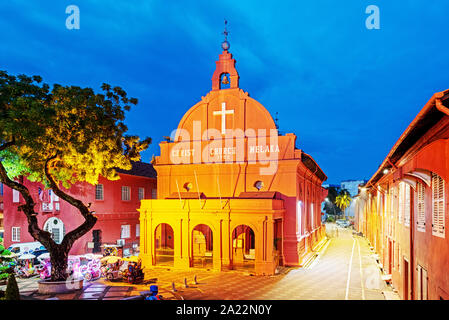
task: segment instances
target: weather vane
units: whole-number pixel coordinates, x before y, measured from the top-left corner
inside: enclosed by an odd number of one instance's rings
[[[229,33],[227,30],[227,21],[225,18],[224,23],[225,25],[223,33],[225,36],[225,41],[227,41],[227,37]]]
[[[225,37],[223,42],[222,43],[222,49],[224,50],[228,50],[230,47],[230,45],[228,41],[227,42],[227,37],[229,33],[227,30],[227,20],[225,19],[224,21],[225,25],[223,33]]]

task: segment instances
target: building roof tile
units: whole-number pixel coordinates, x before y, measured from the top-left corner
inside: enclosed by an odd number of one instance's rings
[[[132,167],[130,170],[125,170],[117,168],[116,169],[117,172],[120,173],[137,176],[152,178],[157,178],[157,173],[152,164],[147,163],[139,161],[131,161]]]

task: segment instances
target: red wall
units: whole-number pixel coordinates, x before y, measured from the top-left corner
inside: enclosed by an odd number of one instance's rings
[[[95,186],[85,183],[79,183],[71,187],[69,193],[76,198],[82,200],[85,204],[92,203],[91,207],[98,219],[96,225],[84,236],[75,242],[70,254],[81,254],[92,251],[87,249],[87,243],[93,241],[92,230],[102,229],[102,243],[115,243],[120,238],[122,225],[130,225],[130,238],[124,241],[138,243],[139,239],[136,235],[136,226],[139,222],[139,214],[136,209],[141,206],[138,197],[138,188],[142,186],[145,190],[145,199],[151,199],[152,189],[156,189],[156,179],[125,174],[120,174],[120,179],[116,181],[110,181],[100,177],[99,183],[104,185],[104,200],[95,200]],[[35,209],[38,214],[38,222],[41,229],[50,217],[56,217],[63,221],[66,233],[79,226],[84,220],[78,210],[59,198],[60,208],[57,212],[54,207],[53,212],[42,212],[42,203],[39,199],[38,188],[44,189],[42,184],[29,181],[25,179],[24,183],[30,191],[36,203]],[[21,227],[20,242],[30,242],[35,241],[28,232],[28,227],[25,215],[17,210],[19,205],[25,202],[20,195],[20,203],[13,203],[13,191],[5,185],[4,190],[4,225],[5,233],[4,238],[6,248],[12,244],[12,227]],[[131,201],[121,201],[121,186],[129,186],[131,190]]]
[[[406,296],[406,288],[408,288],[408,297],[418,298],[418,265],[427,271],[427,297],[434,300],[449,299],[449,274],[447,270],[449,258],[449,234],[448,230],[449,222],[449,117],[445,117],[440,122],[427,132],[421,138],[397,163],[398,169],[386,175],[373,186],[371,197],[364,206],[359,206],[358,217],[358,227],[369,239],[371,243],[380,256],[384,269],[388,274],[390,262],[392,266],[392,282],[402,299]],[[390,203],[388,198],[388,209],[385,215],[382,205],[378,208],[377,201],[378,197],[385,198],[380,193],[375,191],[380,185],[385,191],[397,186],[405,173],[414,171],[420,169],[436,173],[445,180],[445,238],[432,235],[432,188],[426,185],[424,198],[425,214],[425,232],[418,231],[416,223],[418,209],[416,191],[412,189],[411,206],[412,224],[408,226],[398,222],[398,200],[394,203],[392,225],[394,232],[389,236],[386,231],[388,226],[391,222],[386,220],[390,215]],[[409,261],[408,280],[405,276],[404,259]],[[394,245],[390,257],[389,240]]]

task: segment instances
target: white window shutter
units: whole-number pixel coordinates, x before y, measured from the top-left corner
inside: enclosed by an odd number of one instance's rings
[[[406,226],[410,226],[410,212],[411,208],[410,207],[410,186],[409,184],[405,184],[404,187],[404,225]]]
[[[15,189],[12,189],[13,201],[13,203],[19,203],[20,200],[19,195],[19,191]]]
[[[399,184],[399,198],[398,215],[398,222],[401,223],[402,223],[404,207],[404,184],[405,183],[401,182]]]
[[[444,180],[437,174],[433,173],[432,176],[432,235],[444,238],[445,236],[445,189]]]
[[[425,185],[422,183],[418,182],[417,185],[417,230],[421,232],[425,232],[425,203],[424,199],[425,195]]]

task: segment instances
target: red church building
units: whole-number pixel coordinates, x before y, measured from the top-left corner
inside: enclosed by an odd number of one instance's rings
[[[137,253],[139,249],[140,226],[138,208],[142,199],[155,199],[157,194],[156,172],[151,164],[140,162],[133,162],[131,170],[116,169],[120,176],[119,180],[111,181],[100,176],[98,185],[91,185],[87,183],[77,183],[70,188],[69,194],[87,204],[91,203],[91,207],[98,219],[93,229],[75,242],[69,254],[79,254],[100,252],[102,244],[117,244],[121,246],[124,255]],[[57,242],[61,242],[65,234],[79,226],[84,221],[77,209],[59,198],[50,190],[45,188],[41,183],[32,182],[22,177],[24,185],[30,190],[36,204],[35,209],[38,214],[38,220],[41,228],[52,233],[53,239]],[[31,242],[35,241],[29,233],[26,217],[23,213],[18,211],[18,206],[25,202],[19,192],[4,186],[4,236],[5,248],[16,243]]]

